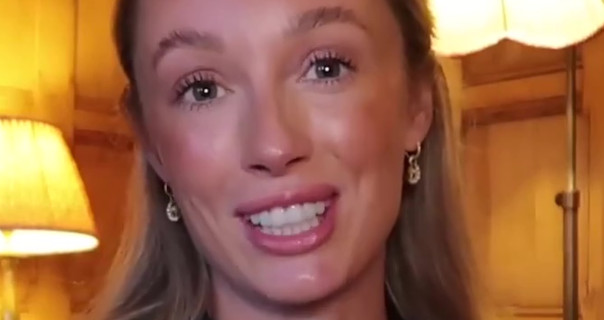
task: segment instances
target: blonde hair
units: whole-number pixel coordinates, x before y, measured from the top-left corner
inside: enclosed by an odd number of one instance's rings
[[[386,285],[392,301],[403,317],[410,319],[435,320],[476,320],[472,296],[470,277],[461,222],[463,216],[457,176],[455,148],[446,86],[443,74],[431,52],[432,20],[425,0],[388,0],[399,23],[405,46],[405,58],[412,77],[432,85],[434,109],[434,121],[423,145],[423,152],[419,160],[424,176],[418,185],[406,187],[398,220],[387,242],[387,276]],[[197,250],[183,225],[169,222],[164,212],[168,200],[162,189],[162,182],[148,164],[141,161],[140,176],[134,177],[139,195],[133,199],[135,203],[144,203],[143,207],[127,215],[126,229],[122,237],[123,241],[107,282],[108,287],[99,301],[97,320],[201,319],[210,305],[208,267]],[[137,0],[119,0],[115,23],[115,37],[121,64],[130,81],[131,88],[124,97],[124,106],[134,126],[140,125],[141,106],[138,102],[133,67],[133,50]]]

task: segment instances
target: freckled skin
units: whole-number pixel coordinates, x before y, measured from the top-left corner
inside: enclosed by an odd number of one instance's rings
[[[261,306],[301,305],[339,295],[344,290],[379,295],[383,284],[384,249],[387,237],[395,222],[400,204],[405,150],[412,150],[430,125],[425,121],[414,121],[407,84],[408,80],[399,28],[385,1],[365,0],[143,0],[140,6],[135,49],[135,73],[144,113],[148,158],[160,176],[172,187],[191,237],[210,264],[219,314],[229,314],[220,308],[220,299],[228,299],[233,312],[248,312],[249,320]],[[340,191],[339,210],[333,235],[324,245],[308,253],[286,257],[271,255],[255,248],[245,237],[241,221],[233,216],[235,208],[243,202],[306,186],[326,183],[334,186]],[[310,8],[341,6],[354,12],[366,29],[347,23],[331,23],[301,34],[283,35],[294,17]],[[169,51],[152,67],[152,58],[159,41],[174,30],[185,28],[216,35],[225,46],[221,52],[185,47]],[[342,77],[333,83],[307,81],[309,57],[327,53],[352,62],[354,70],[341,67]],[[216,82],[217,98],[201,107],[188,92],[177,102],[175,88],[198,73]]]

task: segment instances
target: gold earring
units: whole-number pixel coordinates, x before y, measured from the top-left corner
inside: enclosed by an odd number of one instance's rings
[[[166,207],[165,212],[169,221],[173,222],[177,222],[179,221],[181,217],[180,216],[179,211],[169,187],[167,183],[165,183],[164,186],[164,193],[168,196],[169,200],[169,201]]]
[[[421,143],[417,143],[417,149],[412,153],[407,153],[406,157],[408,162],[407,175],[407,182],[411,185],[416,185],[421,179],[421,168],[418,162],[418,160],[421,154],[422,149],[421,148]]]

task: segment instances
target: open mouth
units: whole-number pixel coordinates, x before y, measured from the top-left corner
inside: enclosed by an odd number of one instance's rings
[[[285,207],[276,207],[254,214],[247,216],[246,220],[249,225],[264,234],[276,236],[294,236],[314,229],[321,225],[331,204],[331,200],[308,203],[295,204]]]
[[[283,255],[294,255],[307,253],[321,246],[329,240],[335,229],[336,219],[339,204],[339,191],[331,185],[315,185],[291,191],[284,191],[279,194],[240,205],[235,211],[245,229],[245,234],[248,240],[257,248],[270,254]]]

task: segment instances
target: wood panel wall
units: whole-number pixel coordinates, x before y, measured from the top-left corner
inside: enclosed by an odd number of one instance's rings
[[[562,212],[554,203],[554,195],[566,187],[566,121],[564,116],[565,77],[564,72],[565,52],[534,49],[511,43],[505,42],[494,48],[465,58],[460,63],[463,71],[461,95],[465,189],[468,206],[468,223],[483,286],[488,294],[485,304],[485,319],[562,319]],[[581,47],[579,79],[580,108],[578,144],[578,182],[582,192],[580,214],[580,293],[584,319],[604,319],[602,312],[602,221],[602,167],[603,159],[604,87],[604,35],[600,34]]]

